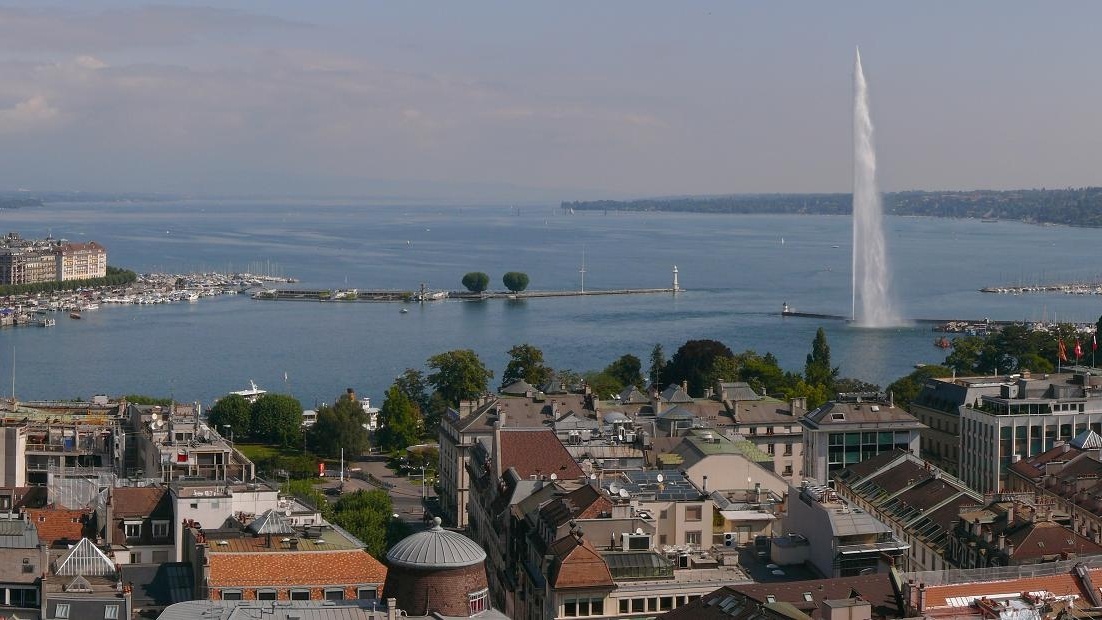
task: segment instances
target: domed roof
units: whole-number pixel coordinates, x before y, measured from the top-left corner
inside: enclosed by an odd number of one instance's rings
[[[391,565],[412,568],[437,569],[462,567],[484,562],[486,558],[486,552],[472,540],[461,534],[443,529],[440,524],[440,519],[436,517],[434,526],[428,530],[411,535],[398,542],[386,555],[387,562]]]

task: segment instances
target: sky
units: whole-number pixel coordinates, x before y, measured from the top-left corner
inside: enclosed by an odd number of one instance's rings
[[[1102,153],[1101,2],[1068,2],[1055,9],[1045,3],[995,2],[648,2],[308,2],[272,0],[161,4],[88,0],[65,4],[17,3],[0,6],[0,189],[156,192],[202,196],[346,196],[388,201],[553,204],[561,200],[761,192],[847,192],[852,186],[852,71],[858,45],[869,84],[883,190],[1085,186],[1101,184],[1098,153]]]

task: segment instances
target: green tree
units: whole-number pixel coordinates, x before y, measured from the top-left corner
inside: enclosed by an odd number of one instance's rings
[[[636,356],[629,354],[625,354],[605,368],[603,373],[615,378],[619,383],[621,388],[631,385],[641,388],[644,386],[645,381],[642,375],[642,371],[641,360]]]
[[[427,381],[444,399],[451,406],[457,406],[460,401],[475,398],[485,393],[489,382],[493,377],[493,372],[487,369],[472,349],[450,351],[430,357],[427,364],[434,371],[427,376]]]
[[[425,437],[431,439],[437,438],[440,424],[450,404],[440,393],[434,390],[429,397],[428,401],[428,405],[423,414],[422,419],[422,430]]]
[[[399,519],[393,518],[393,504],[388,494],[380,488],[368,491],[360,491],[342,496],[334,505],[332,511],[332,521],[365,543],[367,552],[378,558],[384,557],[389,548],[411,533],[409,526]]]
[[[269,393],[260,396],[252,405],[250,409],[251,422],[250,426],[252,439],[268,444],[289,447],[299,445],[302,429],[302,406],[298,400],[288,395]]]
[[[951,376],[953,372],[950,367],[938,365],[926,365],[915,370],[909,374],[896,380],[887,386],[887,390],[890,394],[896,406],[908,409],[910,404],[917,396],[927,381],[931,378]]]
[[[525,290],[529,283],[529,277],[526,273],[520,272],[507,272],[503,277],[503,283],[505,287],[513,293],[517,293]]]
[[[703,340],[690,340],[683,344],[675,353],[666,366],[662,375],[663,384],[668,385],[687,381],[689,395],[695,397],[701,397],[708,386],[707,382],[712,375],[716,359],[722,357],[732,358],[735,356],[728,347],[719,341],[705,339]]]
[[[469,272],[463,276],[462,281],[463,286],[471,292],[481,293],[488,289],[489,281],[489,277],[486,273],[480,272]]]
[[[419,411],[420,415],[424,416],[429,413],[430,401],[428,390],[429,385],[423,373],[418,369],[408,368],[396,379],[395,383]]]
[[[625,386],[618,378],[610,374],[606,370],[602,372],[593,372],[585,373],[583,377],[587,385],[595,396],[600,399],[608,399],[613,396],[619,394]]]
[[[378,421],[380,426],[377,435],[378,445],[384,450],[390,452],[403,449],[415,443],[419,436],[418,420],[415,413],[414,405],[400,388],[396,385],[392,385],[388,390],[379,414]]]
[[[719,356],[714,360],[711,370],[704,376],[705,385],[709,387],[713,386],[718,382],[731,382],[738,379],[740,370],[738,362],[734,357]]]
[[[806,358],[804,377],[808,384],[825,386],[828,391],[833,391],[833,385],[839,373],[839,367],[831,367],[831,356],[824,329],[819,327],[812,344],[812,350]]]
[[[750,349],[736,356],[735,360],[738,365],[738,376],[740,380],[749,384],[754,391],[760,394],[776,394],[783,393],[790,383],[789,378],[780,366],[778,360],[770,353],[766,353],[763,357]]]
[[[230,394],[218,400],[208,412],[208,419],[210,426],[220,433],[229,433],[222,427],[229,426],[232,430],[235,437],[248,438],[251,434],[251,409],[250,404],[246,398],[239,394]]]
[[[532,386],[543,386],[551,377],[554,371],[544,363],[543,352],[538,348],[529,344],[523,344],[512,347],[508,352],[510,359],[502,376],[502,388],[522,379]]]
[[[323,405],[317,410],[317,420],[307,433],[307,442],[313,452],[325,457],[334,458],[340,456],[342,447],[348,456],[357,456],[368,452],[370,447],[370,435],[364,425],[368,420],[360,402],[345,394],[340,397],[333,406]]]
[[[656,343],[650,355],[650,365],[648,373],[648,378],[653,386],[658,387],[664,370],[667,363],[662,345]]]
[[[859,379],[847,377],[842,377],[835,380],[833,387],[833,392],[838,393],[878,393],[882,390],[879,385],[863,381]]]

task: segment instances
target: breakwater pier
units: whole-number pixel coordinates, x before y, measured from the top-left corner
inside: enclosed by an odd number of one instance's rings
[[[535,298],[658,294],[675,294],[685,291],[679,288],[645,288],[573,291],[566,290],[552,291],[530,291],[512,292],[490,291],[481,292],[459,291],[373,290],[349,289],[340,290],[320,289],[268,289],[254,292],[251,298],[259,300],[288,301],[347,302],[423,302],[445,300],[464,300],[471,301],[493,299],[506,299],[515,300]]]

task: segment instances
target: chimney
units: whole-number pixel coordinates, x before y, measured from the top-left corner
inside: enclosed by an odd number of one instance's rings
[[[975,518],[972,525],[972,532],[971,532],[973,536],[979,537],[981,533],[981,525],[979,519]]]
[[[920,583],[919,587],[918,606],[918,611],[922,612],[925,609],[927,600],[926,585],[925,583]]]
[[[501,429],[503,425],[503,420],[500,419],[494,423],[493,448],[493,465],[495,473],[498,479],[500,479],[502,474],[501,449]]]
[[[683,380],[681,386],[682,388],[685,392],[687,394],[689,390],[689,388],[687,380]]]
[[[387,615],[387,620],[396,620],[399,616],[399,611],[397,608],[396,601],[395,597],[386,599]]]
[[[1062,450],[1061,452],[1065,454],[1069,452],[1071,447],[1070,443],[1066,443],[1062,446]]]
[[[1000,551],[1004,551],[1006,547],[1006,537],[1004,533],[999,533],[997,540],[997,549]]]
[[[1014,554],[1015,548],[1013,543],[1008,542],[1006,546],[1005,552],[1008,558],[1012,558]]]
[[[1015,499],[1011,504],[1006,514],[1007,523],[1007,527],[1009,527],[1013,524],[1015,519],[1016,507],[1017,502]]]
[[[705,475],[703,477],[702,487],[702,491],[707,494],[707,489],[708,477],[709,476]]]
[[[346,394],[347,398],[351,401],[356,401],[356,396],[355,392],[353,388],[347,388],[346,390]]]

